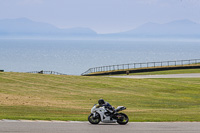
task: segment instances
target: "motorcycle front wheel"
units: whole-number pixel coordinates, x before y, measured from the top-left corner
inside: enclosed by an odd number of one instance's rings
[[[119,113],[118,116],[117,123],[121,125],[124,125],[128,123],[129,119],[127,115],[123,113]]]
[[[88,121],[92,124],[98,124],[100,121],[100,115],[98,114],[94,119],[92,112],[88,117]]]

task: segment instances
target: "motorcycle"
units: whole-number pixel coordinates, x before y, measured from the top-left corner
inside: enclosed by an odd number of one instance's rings
[[[100,121],[104,123],[115,123],[117,122],[119,124],[124,125],[128,123],[129,119],[127,115],[123,113],[118,113],[118,112],[126,109],[127,108],[123,106],[119,106],[115,109],[114,109],[112,113],[107,110],[104,106],[102,107],[98,107],[96,103],[92,108],[91,110],[91,114],[88,117],[88,121],[92,124],[98,124]]]

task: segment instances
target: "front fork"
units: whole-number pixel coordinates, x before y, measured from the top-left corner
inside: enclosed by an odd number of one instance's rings
[[[98,113],[94,112],[93,114],[93,118],[96,119],[98,117]]]
[[[93,118],[97,117],[96,116],[96,112],[93,113]]]

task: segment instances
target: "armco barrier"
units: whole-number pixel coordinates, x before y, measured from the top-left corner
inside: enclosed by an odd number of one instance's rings
[[[137,71],[153,70],[157,69],[158,70],[170,68],[171,69],[175,69],[186,68],[196,65],[200,64],[200,59],[192,59],[190,60],[186,60],[168,61],[155,62],[139,63],[133,63],[125,64],[113,65],[97,67],[91,68],[89,69],[85,72],[80,75],[86,76],[99,75],[117,74],[120,74],[125,72],[128,71],[130,72],[138,70]]]

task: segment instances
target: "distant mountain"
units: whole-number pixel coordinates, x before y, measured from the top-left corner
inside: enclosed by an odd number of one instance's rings
[[[132,30],[115,34],[117,36],[132,36],[149,37],[200,37],[200,24],[198,24],[189,20],[178,20],[176,21],[175,21],[163,24],[151,23],[147,23],[136,28]]]
[[[8,36],[15,37],[21,36],[30,37],[60,37],[64,38],[71,37],[80,37],[85,38],[83,37],[101,38],[99,39],[108,38],[158,38],[162,37],[173,38],[179,37],[184,38],[199,38],[200,36],[200,24],[193,22],[189,20],[178,20],[163,24],[151,23],[147,23],[140,26],[134,29],[129,31],[111,34],[98,34],[94,31],[88,28],[80,28],[82,27],[63,29],[57,28],[56,26],[46,23],[33,21],[29,19],[25,18],[18,18],[16,19],[6,19],[0,20],[0,37]]]
[[[5,35],[10,36],[8,35],[17,36],[38,36],[47,36],[51,35],[56,36],[85,36],[90,35],[88,36],[95,35],[96,35],[96,32],[88,28],[76,28],[62,29],[58,28],[55,26],[47,23],[37,22],[31,20],[26,18],[18,18],[16,19],[6,19],[0,20],[0,35]]]

